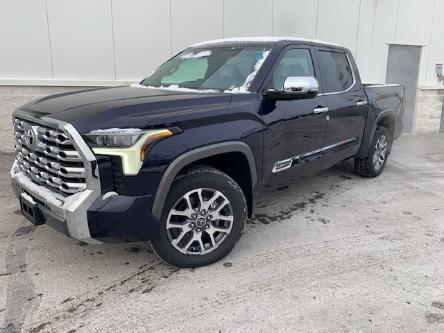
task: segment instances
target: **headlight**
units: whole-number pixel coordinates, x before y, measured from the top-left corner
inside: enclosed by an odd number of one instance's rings
[[[141,129],[124,129],[112,128],[114,129],[100,130],[92,131],[84,136],[87,142],[93,147],[102,147],[121,148],[130,147],[134,145],[137,141],[144,133]]]
[[[145,153],[150,145],[163,138],[171,136],[175,134],[172,130],[167,129],[151,130],[146,131],[139,129],[123,129],[113,128],[115,129],[98,130],[90,132],[84,135],[85,140],[90,144],[95,154],[121,156],[123,172],[126,175],[136,175],[139,171],[145,158]]]

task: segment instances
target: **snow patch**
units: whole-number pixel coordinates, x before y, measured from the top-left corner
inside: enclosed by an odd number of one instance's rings
[[[30,178],[26,176],[23,172],[20,171],[16,173],[11,172],[11,176],[20,186],[28,191],[32,194],[44,199],[44,201],[51,205],[58,207],[62,206],[64,202],[58,198],[56,192],[54,192],[45,187],[35,184]]]
[[[317,43],[334,46],[339,46],[339,45],[327,42],[322,41],[317,39],[310,39],[291,37],[236,37],[232,38],[218,39],[201,42],[191,45],[191,47],[195,47],[207,45],[222,44],[226,43],[257,42],[272,42],[289,41],[312,42]]]
[[[161,90],[165,90],[182,92],[186,92],[207,93],[219,93],[219,90],[213,89],[198,89],[184,88],[177,86],[179,85],[161,86],[158,87],[154,86],[146,86],[138,84],[132,84],[131,87],[136,88],[156,89]]]
[[[190,59],[206,57],[210,56],[213,53],[209,50],[204,50],[206,51],[202,51],[195,53],[191,51],[189,52],[187,52],[179,56],[180,58],[185,59]]]
[[[237,94],[244,93],[249,93],[248,89],[255,76],[259,70],[266,59],[270,52],[270,50],[269,50],[262,52],[262,58],[257,61],[255,63],[253,72],[249,74],[242,86],[238,87],[232,87],[228,90],[223,91],[229,93],[233,93]]]

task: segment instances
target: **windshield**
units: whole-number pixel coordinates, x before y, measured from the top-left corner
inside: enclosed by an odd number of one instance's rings
[[[250,85],[253,80],[255,75],[263,63],[269,53],[270,49],[258,46],[243,46],[241,47],[227,47],[195,48],[184,51],[163,64],[148,77],[143,80],[141,84],[148,87],[178,89],[191,89],[200,91],[229,92],[247,92]]]

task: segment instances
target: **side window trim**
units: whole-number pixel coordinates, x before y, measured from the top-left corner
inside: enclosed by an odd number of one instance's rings
[[[312,55],[309,48],[289,48],[280,58],[271,76],[271,80],[269,86],[275,89],[280,89],[277,88],[275,79],[277,75],[281,74],[282,83],[277,86],[282,87],[284,82],[283,79],[290,76],[315,76],[315,71],[313,59]],[[293,63],[293,66],[299,66],[298,74],[292,73],[287,72],[285,76],[282,75],[279,70],[280,68],[284,69],[292,65],[290,64],[296,60],[299,62]],[[299,61],[304,60],[304,65]],[[302,74],[302,71],[306,73]]]
[[[267,89],[272,81],[273,74],[278,65],[285,54],[292,49],[306,49],[309,51],[314,71],[314,77],[318,80],[320,87],[323,83],[322,76],[320,65],[318,61],[316,49],[312,46],[307,44],[291,44],[281,49],[274,61],[272,65],[268,72],[266,77],[261,86],[260,93]]]
[[[321,51],[332,52],[337,52],[345,54],[350,68],[351,69],[352,77],[353,80],[351,86],[346,89],[342,91],[326,92],[324,92],[317,95],[319,96],[325,96],[345,93],[353,89],[353,88],[356,84],[356,79],[355,70],[353,66],[349,55],[347,52],[343,52],[336,50],[326,49],[322,49],[318,48],[316,51],[317,57]],[[324,76],[325,72],[323,67],[321,63],[319,63],[322,72],[322,76]],[[325,91],[326,89],[326,84],[324,87]]]

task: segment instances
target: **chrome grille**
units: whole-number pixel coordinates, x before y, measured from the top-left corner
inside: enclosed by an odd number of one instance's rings
[[[62,131],[53,128],[17,118],[15,118],[14,123],[17,158],[17,162],[20,169],[36,183],[42,185],[66,196],[81,191],[86,188],[86,179],[84,163],[82,158],[71,141],[69,136]]]

